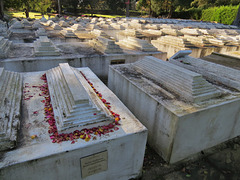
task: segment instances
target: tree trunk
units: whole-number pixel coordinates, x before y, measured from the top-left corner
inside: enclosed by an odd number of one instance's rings
[[[171,18],[172,16],[172,14],[174,10],[174,0],[170,0],[169,2],[170,4],[169,9],[170,7],[169,12],[167,18]]]
[[[151,4],[151,0],[148,2],[150,2],[149,9],[150,7],[149,12],[149,17],[152,17],[152,11]]]
[[[61,5],[60,0],[58,0],[58,13],[60,17],[61,15]]]
[[[238,12],[236,17],[233,23],[233,25],[238,26],[240,27],[240,3],[239,5]]]
[[[28,6],[25,10],[26,19],[27,18],[29,18],[29,8]]]
[[[171,18],[172,17],[173,7],[171,4],[170,8],[167,18]]]
[[[0,0],[0,19],[3,20],[4,20],[4,7],[3,0]]]
[[[126,17],[129,17],[129,8],[130,0],[128,0],[126,3]]]

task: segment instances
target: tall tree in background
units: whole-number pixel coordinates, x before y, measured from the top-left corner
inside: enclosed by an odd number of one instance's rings
[[[4,20],[4,4],[3,0],[0,0],[0,19],[3,20]]]
[[[240,3],[239,5],[238,12],[236,17],[233,23],[233,25],[239,26],[240,28]]]
[[[84,8],[92,10],[91,11],[92,16],[93,14],[93,10],[96,9],[96,8],[98,4],[98,1],[100,0],[83,0],[80,2],[80,6],[84,7]]]
[[[107,4],[110,10],[116,13],[117,11],[121,9],[125,9],[126,6],[125,2],[127,2],[127,0],[106,0],[106,4]]]
[[[48,10],[52,4],[52,1],[50,0],[35,0],[35,10],[36,10],[42,14],[42,15],[46,14]]]
[[[186,7],[190,7],[192,0],[139,0],[137,4],[137,9],[144,9],[149,11],[150,16],[158,16],[161,14],[167,14],[167,17],[170,18],[171,18],[172,14],[175,10],[178,7],[182,7],[180,8]]]

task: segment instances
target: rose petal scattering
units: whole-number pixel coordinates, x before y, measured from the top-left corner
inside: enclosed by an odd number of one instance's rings
[[[96,94],[101,100],[110,112],[114,118],[116,124],[118,124],[118,120],[119,121],[121,120],[120,115],[116,113],[111,110],[110,102],[109,102],[105,99],[102,98],[102,94],[98,91],[96,89],[93,84],[93,82],[92,84],[81,70],[80,72],[81,74],[92,88]]]
[[[32,134],[31,139],[35,139],[37,136],[38,135],[33,135]]]
[[[120,115],[112,111],[111,112],[111,107],[109,102],[102,98],[102,94],[94,88],[93,84],[90,82],[82,72],[80,72],[97,95],[108,109],[114,118],[114,122],[107,124],[109,125],[95,127],[88,129],[87,128],[80,130],[75,130],[74,132],[70,133],[58,133],[58,130],[56,125],[56,121],[54,117],[53,106],[52,108],[51,100],[48,87],[46,74],[43,74],[40,79],[44,81],[43,85],[37,86],[40,88],[41,92],[38,96],[42,96],[46,99],[41,101],[44,105],[45,118],[49,125],[48,132],[50,134],[50,138],[52,141],[52,143],[60,143],[64,141],[71,141],[71,144],[73,144],[79,139],[85,140],[87,142],[91,139],[96,140],[98,136],[101,137],[99,136],[105,135],[111,132],[113,132],[119,129],[119,128],[115,126],[119,126]]]

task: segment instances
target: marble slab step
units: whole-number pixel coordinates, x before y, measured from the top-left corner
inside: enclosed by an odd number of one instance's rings
[[[169,62],[180,67],[202,74],[202,76],[206,77],[208,80],[221,83],[222,84],[228,86],[237,90],[240,91],[240,80],[239,82],[240,76],[240,72],[239,70],[228,67],[218,64],[210,62],[204,60],[191,57],[188,55],[192,52],[190,51],[180,51],[171,57]]]
[[[109,119],[110,115],[107,112],[106,108],[100,100],[82,75],[76,69],[71,67],[66,63],[64,64],[59,64],[59,66],[48,71],[47,70],[47,75],[48,83],[50,94],[52,101],[53,109],[58,129],[61,132],[66,131],[71,128],[72,128],[73,123],[75,127],[80,126],[85,124],[89,124],[98,122],[99,120],[103,121],[103,119]],[[100,104],[101,102],[102,106]]]
[[[199,74],[180,67],[153,57],[148,56],[143,59],[132,64],[136,69],[144,74],[149,76],[155,80],[169,90],[177,94],[182,98],[186,100],[191,102],[196,103],[200,101],[206,100],[210,98],[214,98],[220,96],[221,92],[208,82]]]
[[[22,95],[22,81],[23,81],[21,73],[5,71],[2,67],[0,73],[0,90],[1,88],[0,97],[1,97],[0,102],[0,151],[1,151],[14,148],[16,145],[17,137],[17,133],[19,129],[20,125],[20,110]]]
[[[52,100],[53,98],[55,103],[61,110],[62,108],[62,114],[64,114],[68,115],[70,111],[72,106],[70,102],[70,98],[68,98],[68,93],[66,93],[65,89],[62,84],[60,80],[58,79],[61,77],[59,73],[56,72],[60,70],[57,70],[55,67],[52,71],[52,73],[47,73],[47,77],[48,81],[49,89],[51,97]],[[54,105],[53,107],[55,107]],[[60,97],[62,98],[59,98]]]

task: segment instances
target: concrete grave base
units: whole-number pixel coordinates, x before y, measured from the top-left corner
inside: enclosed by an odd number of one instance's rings
[[[146,56],[152,55],[153,56],[165,60],[168,53],[160,52],[143,52],[129,51],[123,54],[89,55],[86,56],[82,55],[65,56],[53,57],[34,57],[28,58],[24,57],[18,58],[7,59],[1,62],[0,61],[0,66],[3,66],[7,70],[19,72],[23,72],[42,71],[47,70],[51,68],[57,67],[59,63],[69,63],[70,66],[75,67],[89,67],[96,75],[102,79],[107,79],[108,75],[108,66],[112,64],[131,63],[136,61]]]
[[[157,82],[144,73],[137,72],[135,68],[133,68],[131,64],[126,65],[110,66],[109,73],[108,86],[148,129],[149,130],[148,139],[149,145],[161,156],[169,163],[175,163],[190,158],[197,153],[231,139],[240,135],[240,119],[239,115],[240,109],[240,96],[239,92],[230,91],[226,89],[217,86],[217,88],[224,92],[222,97],[210,99],[199,103],[191,103],[183,101],[173,93],[167,90],[163,83]]]

